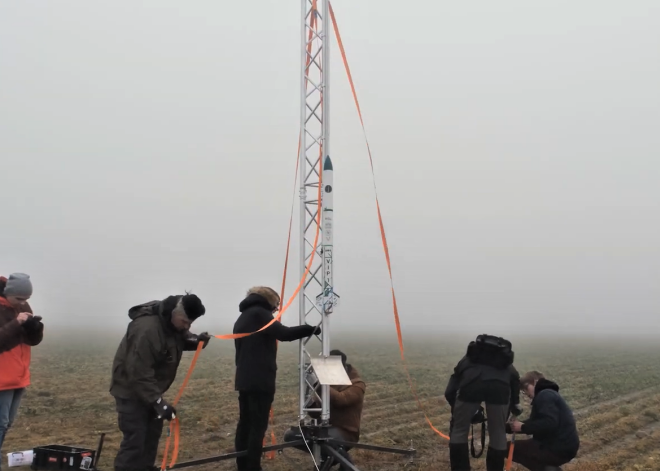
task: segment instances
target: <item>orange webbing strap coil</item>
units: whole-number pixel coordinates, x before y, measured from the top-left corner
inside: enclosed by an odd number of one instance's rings
[[[352,93],[359,117],[365,140],[370,161],[372,175],[374,183],[374,187],[377,209],[378,219],[380,228],[382,243],[389,273],[391,289],[394,316],[402,362],[407,376],[411,391],[418,405],[423,412],[427,423],[434,432],[440,436],[448,440],[448,436],[440,431],[434,426],[426,413],[422,404],[417,394],[409,371],[405,359],[403,342],[396,298],[393,283],[389,251],[376,188],[375,177],[372,155],[368,141],[365,127],[355,88],[341,37],[338,28],[334,12],[331,3],[329,3],[329,10],[335,34],[346,71]]]
[[[175,464],[178,456],[180,435],[180,421],[177,415],[169,424],[169,432],[165,447],[165,450],[161,466],[161,469],[166,469],[171,439],[174,437],[174,445],[170,467]],[[203,342],[199,342],[188,371],[180,388],[172,404],[175,408],[176,407],[188,383],[196,363],[203,348]]]

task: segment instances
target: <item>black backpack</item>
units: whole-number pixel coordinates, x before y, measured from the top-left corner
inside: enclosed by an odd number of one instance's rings
[[[499,369],[505,369],[513,364],[514,356],[511,342],[501,337],[492,336],[486,334],[478,335],[475,341],[470,342],[467,349],[467,357],[474,363],[486,365]]]

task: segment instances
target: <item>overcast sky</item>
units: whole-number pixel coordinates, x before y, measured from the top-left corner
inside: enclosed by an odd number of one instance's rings
[[[656,0],[617,1],[449,1],[335,0],[334,5],[356,84],[374,156],[377,182],[389,243],[404,334],[419,329],[440,333],[461,328],[504,335],[514,331],[657,332],[660,325],[660,56],[660,3]],[[0,2],[0,186],[1,190],[0,273],[28,272],[34,280],[33,306],[48,325],[124,328],[130,306],[193,289],[209,309],[197,328],[226,334],[238,313],[238,304],[251,284],[281,285],[299,128],[300,4],[297,0],[89,2],[81,1],[36,2]],[[368,326],[394,333],[388,277],[381,245],[366,147],[335,43],[331,59],[331,116],[335,193],[335,289],[342,297],[332,323],[345,328]],[[289,295],[299,279],[296,246],[289,279]],[[296,303],[283,320],[297,324]]]

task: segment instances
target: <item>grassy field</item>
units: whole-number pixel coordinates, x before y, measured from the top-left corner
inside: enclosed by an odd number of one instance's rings
[[[619,342],[565,338],[553,344],[513,338],[516,354],[516,365],[519,370],[538,369],[559,383],[561,391],[574,410],[581,434],[582,446],[578,458],[564,469],[585,471],[600,470],[660,470],[660,347],[633,341]],[[7,437],[2,452],[17,451],[52,443],[95,447],[100,433],[106,432],[106,441],[99,468],[105,470],[112,469],[112,461],[120,441],[113,399],[108,393],[111,360],[120,337],[115,334],[90,338],[75,335],[60,339],[52,336],[33,352],[33,383],[24,400],[16,424]],[[366,342],[362,339],[343,337],[332,346],[343,349],[368,383],[362,426],[362,443],[407,447],[412,442],[418,456],[405,469],[418,470],[449,470],[447,443],[430,429],[409,390],[395,340],[390,337]],[[238,406],[233,386],[233,346],[231,342],[214,340],[203,353],[179,407],[182,429],[180,461],[220,454],[232,450]],[[449,412],[442,395],[451,370],[464,351],[467,337],[428,339],[407,337],[406,352],[411,372],[429,417],[438,429],[447,431]],[[274,405],[275,417],[274,431],[279,441],[287,427],[296,424],[297,392],[296,344],[283,344],[279,354],[278,391]],[[357,451],[352,453],[357,466],[363,470],[403,469],[408,460],[399,456]],[[298,450],[286,450],[272,460],[264,460],[264,469],[272,471],[313,469],[310,458]],[[178,379],[168,397],[172,399],[187,370],[192,354],[185,354]],[[234,470],[232,461],[200,468],[205,469]],[[473,469],[484,469],[484,457],[473,461]]]

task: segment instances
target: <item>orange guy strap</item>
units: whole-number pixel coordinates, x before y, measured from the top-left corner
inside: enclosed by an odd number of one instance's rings
[[[228,334],[222,335],[216,335],[213,337],[220,339],[237,339],[246,337],[262,331],[266,329],[276,322],[280,320],[283,314],[291,305],[297,296],[302,287],[311,268],[318,246],[318,241],[320,226],[321,204],[321,176],[319,177],[318,200],[316,222],[316,232],[312,252],[304,273],[297,287],[291,297],[287,302],[272,320],[257,331],[249,333]],[[322,159],[319,157],[319,175],[322,175]],[[319,152],[322,153],[322,147]]]
[[[170,423],[169,428],[169,434],[166,443],[161,469],[166,469],[171,439],[174,435],[174,445],[170,467],[174,466],[178,457],[180,436],[180,421],[177,415]],[[200,341],[194,355],[187,373],[181,386],[172,404],[175,408],[181,398],[191,376],[204,345],[204,342]]]
[[[318,245],[318,239],[320,228],[322,176],[320,176],[317,199],[318,203],[317,208],[317,220],[315,238],[312,251],[309,262],[299,284],[288,302],[270,322],[256,332],[263,331],[275,322],[279,320],[288,307],[290,306],[302,287],[311,268]],[[176,463],[176,459],[178,455],[180,426],[178,418],[176,418],[170,422],[170,436],[167,440],[161,469],[166,469],[166,466],[172,432],[174,432],[174,449],[170,468]],[[181,397],[191,375],[203,346],[203,342],[200,342],[183,383],[174,401],[173,405],[175,407]],[[213,336],[219,339],[232,339],[243,338],[252,335],[257,332],[252,333],[230,334]],[[322,175],[322,159],[319,157],[319,174]],[[319,150],[321,155],[322,149]]]
[[[285,293],[288,267],[293,217],[294,212],[295,194],[300,160],[301,136],[299,132],[298,149],[296,155],[296,166],[294,180],[294,198],[292,198],[287,244],[280,297],[280,304],[279,309],[282,310]],[[311,61],[311,56],[312,36],[317,24],[317,19],[316,10],[317,0],[313,0],[311,12],[312,18],[310,23],[311,27],[308,36],[305,74],[306,78],[305,83],[306,88],[308,81],[308,68]],[[272,407],[270,411],[271,443],[272,445],[276,445],[276,439],[273,428],[274,424],[274,411]],[[268,459],[274,459],[275,455],[275,450],[267,453]],[[265,437],[264,444],[265,446]]]
[[[291,212],[282,287],[280,299],[280,309],[278,314],[273,320],[256,332],[264,330],[276,321],[280,320],[283,313],[291,304],[300,290],[311,268],[318,244],[318,239],[320,226],[322,175],[322,149],[320,149],[319,158],[319,173],[320,177],[317,200],[318,201],[317,212],[317,228],[315,236],[314,245],[312,253],[304,274],[299,284],[294,293],[287,303],[286,306],[282,307],[288,267],[288,261],[290,249],[291,232],[294,207],[293,202]],[[161,469],[166,469],[167,458],[169,453],[170,442],[172,434],[174,434],[174,449],[170,467],[174,465],[178,456],[180,433],[180,423],[177,417],[170,424],[170,433],[167,440]],[[204,344],[200,342],[183,383],[179,391],[173,404],[175,407],[181,397],[195,366],[203,345]],[[238,334],[216,335],[215,338],[222,339],[231,339],[242,338],[256,333]],[[294,181],[294,187],[297,180],[301,142],[301,136],[299,135],[296,169]],[[311,49],[312,30],[310,29],[308,42],[307,67],[310,62],[309,52]],[[316,12],[317,0],[313,0],[312,14]],[[271,436],[273,444],[277,443],[273,432],[271,429]],[[316,14],[312,19],[312,27],[316,27]],[[273,424],[273,411],[271,407],[270,416],[270,423]],[[271,452],[269,458],[274,457],[274,452]]]
[[[392,296],[393,310],[399,345],[403,365],[407,376],[411,391],[425,417],[427,423],[434,432],[445,439],[449,440],[448,436],[438,430],[431,422],[417,394],[409,371],[405,360],[404,349],[399,316],[393,282],[389,251],[377,193],[372,155],[366,133],[364,122],[345,51],[332,6],[329,1],[329,10],[335,34],[341,54],[362,128],[370,161],[372,175],[374,183],[374,188],[380,229],[382,242],[390,278]]]
[[[295,189],[297,180],[299,164],[299,159],[301,143],[301,139],[299,135],[298,146],[298,150],[296,162],[296,167],[294,181],[294,195],[292,201],[287,242],[285,260],[281,290],[280,295],[280,302],[279,309],[282,309],[285,292],[289,258],[291,237],[295,198]],[[274,411],[271,405],[269,421],[271,429],[271,444],[276,446],[276,439],[273,428],[274,424]],[[275,455],[274,450],[267,453],[268,459],[274,459]],[[279,343],[276,340],[276,349]],[[264,437],[264,446],[266,441]]]
[[[299,165],[299,161],[301,142],[301,138],[299,134],[297,158],[296,159],[296,167],[294,181],[294,195],[292,201],[287,242],[285,260],[281,290],[280,295],[280,302],[279,309],[282,309],[287,277],[288,265],[289,258],[291,237],[293,217],[294,212],[295,194]],[[276,446],[276,439],[273,428],[274,426],[274,411],[272,405],[270,411],[269,423],[271,430],[271,444]],[[274,459],[275,455],[275,451],[271,451],[267,453],[268,459]],[[276,340],[276,349],[279,343]],[[267,440],[264,437],[264,446]]]

